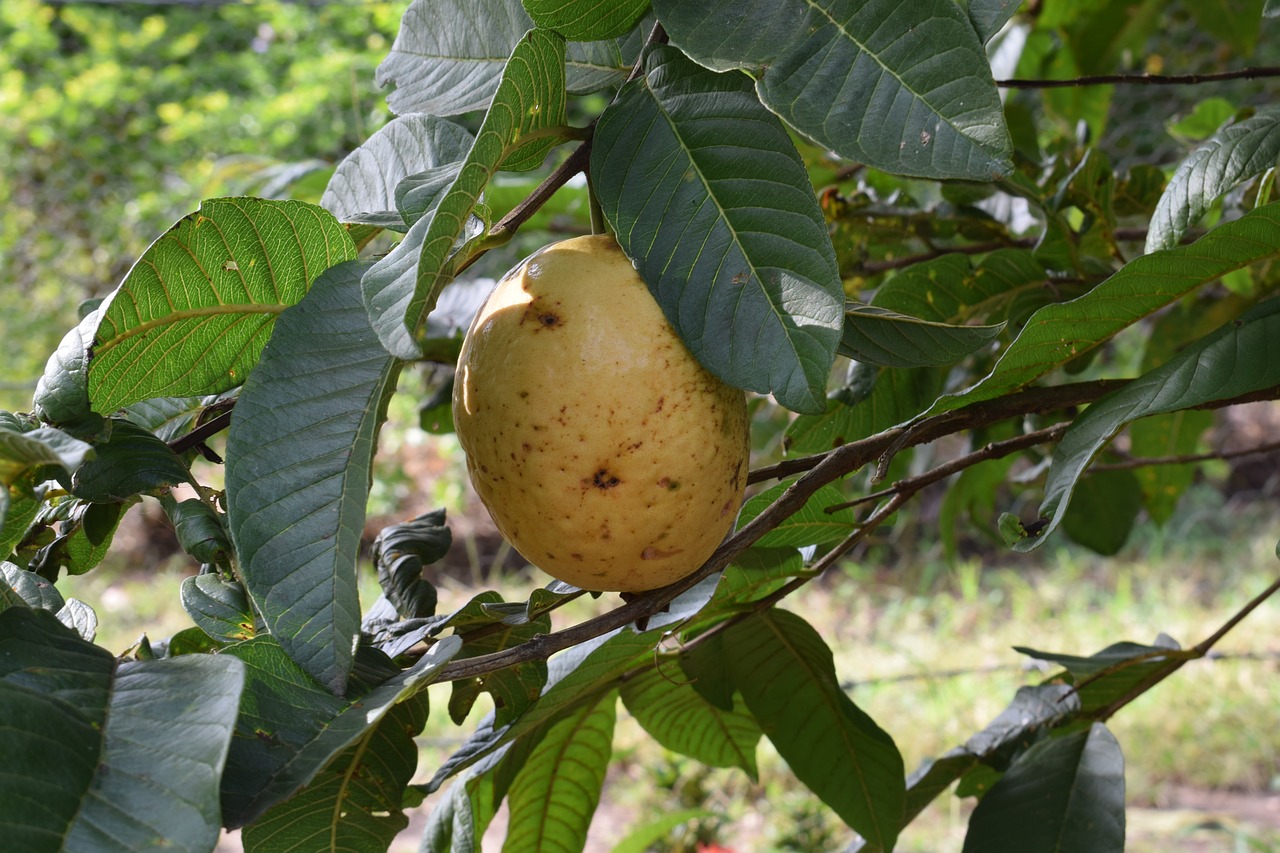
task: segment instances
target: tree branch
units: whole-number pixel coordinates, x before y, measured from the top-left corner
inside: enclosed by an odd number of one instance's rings
[[[1280,77],[1280,66],[1262,66],[1239,69],[1234,71],[1178,75],[1157,75],[1145,73],[1123,73],[1103,75],[1093,75],[1059,80],[1037,79],[1013,79],[996,81],[997,87],[1015,89],[1044,89],[1107,85],[1191,85],[1240,79],[1248,80]]]

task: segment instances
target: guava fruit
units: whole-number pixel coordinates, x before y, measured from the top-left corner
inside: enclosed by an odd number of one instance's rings
[[[529,256],[499,282],[472,323],[461,350],[453,397],[454,421],[473,485],[502,533],[525,558],[546,573],[581,588],[596,591],[641,591],[667,585],[691,573],[707,559],[731,527],[744,495],[748,466],[748,420],[745,395],[702,368],[678,337],[633,266],[611,236],[587,236],[554,243]]]

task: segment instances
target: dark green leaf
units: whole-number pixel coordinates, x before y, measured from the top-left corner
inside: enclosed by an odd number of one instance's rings
[[[161,502],[172,524],[180,546],[183,550],[201,563],[225,563],[233,548],[225,522],[225,517],[200,499],[193,498],[177,503],[170,498]]]
[[[1254,177],[1275,166],[1280,155],[1280,109],[1264,109],[1251,117],[1223,128],[1184,159],[1170,179],[1152,217],[1146,243],[1146,252],[1153,252],[1177,246],[1190,228],[1195,225],[1219,197],[1240,183]]]
[[[74,428],[84,425],[92,431],[95,426],[88,393],[88,377],[89,349],[98,325],[98,315],[96,311],[86,316],[78,325],[64,336],[58,347],[48,360],[43,374],[38,381],[33,401],[34,413],[45,423],[64,425]]]
[[[1002,771],[1010,760],[1044,737],[1049,730],[1081,711],[1079,698],[1068,684],[1048,683],[1040,685],[1019,687],[1012,702],[986,727],[966,742],[965,749],[994,767]]]
[[[180,595],[182,606],[198,627],[210,637],[221,642],[234,642],[251,638],[255,635],[255,620],[246,594],[241,584],[225,579],[218,574],[210,573],[187,578],[182,582]]]
[[[26,432],[17,432],[0,429],[0,487],[8,487],[44,466],[53,466],[61,468],[68,473],[76,471],[93,453],[92,446],[56,428],[43,427]]]
[[[1177,643],[1162,635],[1154,646],[1149,646],[1128,642],[1116,643],[1089,657],[1044,652],[1024,647],[1014,647],[1018,652],[1040,660],[1056,663],[1066,668],[1075,684],[1080,709],[1086,713],[1105,707],[1127,696],[1144,681],[1170,665],[1170,656],[1166,653],[1180,649]]]
[[[322,208],[300,202],[244,198],[204,200],[199,211],[185,217],[152,244],[102,309],[89,370],[88,389],[95,411],[104,414],[147,398],[218,393],[240,385],[256,363],[278,314],[301,298],[312,281],[327,268],[356,256],[356,247],[341,224]]]
[[[855,305],[847,308],[841,342],[837,350],[839,354],[861,362],[891,367],[945,366],[959,361],[992,341],[1004,328],[1004,324],[988,326],[951,325],[924,320],[870,305]]]
[[[0,747],[6,757],[5,781],[0,787],[0,821],[6,825],[6,843],[24,851],[85,851],[123,853],[166,846],[194,850],[211,850],[219,834],[218,787],[244,676],[235,659],[206,656],[116,664],[108,653],[76,637],[49,614],[17,608],[0,613],[0,702],[5,720]]]
[[[164,397],[148,399],[125,407],[124,415],[128,420],[154,434],[163,441],[168,442],[187,433],[197,424],[207,408],[222,400],[222,395],[208,395],[193,397]]]
[[[468,240],[468,224],[486,185],[504,163],[510,168],[514,157],[524,169],[538,165],[556,139],[540,137],[530,141],[525,138],[532,132],[561,125],[565,123],[564,44],[559,37],[535,29],[522,38],[511,53],[493,101],[459,173],[438,204],[434,215],[419,218],[399,245],[367,272],[362,285],[365,304],[377,335],[389,352],[408,361],[423,354],[418,337],[444,286],[453,279],[452,261],[458,242]]]
[[[996,35],[1017,10],[1021,0],[958,0],[961,7],[965,9],[982,43],[986,44]]]
[[[740,699],[734,708],[725,710],[709,702],[686,678],[685,671],[675,661],[664,663],[624,683],[621,696],[628,710],[651,736],[666,748],[714,767],[740,767],[754,780],[757,776],[755,756],[756,745],[761,735],[760,727]]]
[[[1120,853],[1124,850],[1125,830],[1123,758],[1118,743],[1102,723],[1094,723],[1091,729],[1044,741],[1025,752],[981,800],[970,819],[964,847],[965,853],[1023,853],[1030,850],[1060,853]]]
[[[238,400],[227,443],[228,526],[239,556],[243,582],[270,631],[305,670],[335,693],[343,693],[361,620],[355,574],[377,435],[399,368],[373,335],[360,300],[359,280],[366,263],[343,264],[322,274],[304,300],[281,317],[257,369]]]
[[[1280,334],[1280,298],[1261,303],[1212,334],[1196,342],[1160,367],[1096,401],[1073,423],[1056,447],[1040,513],[1051,521],[1039,536],[1021,541],[1016,547],[1022,551],[1036,547],[1060,523],[1081,475],[1098,451],[1132,420],[1151,415],[1161,414],[1239,395],[1280,384],[1280,361],[1268,357],[1270,343]]]
[[[912,821],[940,795],[946,791],[959,779],[979,765],[979,758],[961,747],[951,751],[937,759],[927,759],[908,777],[903,822],[904,827]],[[882,849],[862,839],[847,847],[846,853],[883,853]]]
[[[637,265],[671,323],[699,361],[732,385],[774,394],[783,405],[798,411],[819,410],[842,325],[843,292],[827,230],[800,158],[781,124],[758,103],[745,76],[707,72],[670,47],[658,46],[645,58],[646,75],[623,88],[619,100],[602,114],[592,148],[591,171],[601,205],[622,246]]]
[[[94,443],[94,455],[73,472],[71,492],[83,500],[100,502],[125,500],[139,494],[155,494],[162,490],[191,481],[191,474],[185,463],[162,441],[149,431],[127,420],[108,418],[109,433],[105,442]]]
[[[764,548],[793,548],[838,542],[848,536],[856,528],[857,520],[853,507],[847,507],[830,512],[829,508],[848,502],[835,485],[826,485],[817,490],[801,508],[755,542],[757,546]],[[788,489],[793,483],[783,482],[749,498],[742,507],[737,522],[739,529],[755,518]]]
[[[1114,555],[1124,546],[1142,508],[1142,491],[1138,480],[1132,470],[1098,471],[1084,477],[1076,485],[1075,496],[1062,519],[1063,531],[1074,541],[1101,555],[1108,556]]]
[[[610,691],[594,702],[585,704],[551,725],[512,783],[508,795],[510,813],[504,853],[516,853],[532,848],[541,851],[573,851],[582,849],[593,814],[598,803],[610,757],[617,702],[617,691]]]
[[[596,0],[522,0],[522,4],[537,26],[556,31],[568,40],[585,41],[616,38],[628,32],[649,6],[648,0],[616,0],[612,3],[602,4]]]
[[[1089,350],[1162,307],[1233,270],[1280,255],[1280,203],[1255,209],[1237,220],[1219,226],[1192,244],[1139,257],[1084,295],[1067,303],[1049,305],[1036,311],[989,375],[963,392],[941,398],[929,411],[934,414],[993,398],[1022,387]]]
[[[343,222],[362,221],[361,215],[398,210],[397,188],[404,179],[434,169],[444,168],[463,159],[473,140],[471,134],[456,124],[430,115],[408,115],[392,120],[352,152],[338,165],[321,199],[321,204]]]
[[[747,706],[796,776],[858,833],[885,850],[892,849],[900,827],[904,805],[905,785],[903,761],[891,737],[849,699],[839,684],[830,650],[816,631],[795,614],[774,609],[738,623],[725,632],[725,648],[731,675]]]
[[[421,576],[425,566],[443,559],[452,543],[452,533],[446,525],[445,509],[440,509],[423,514],[408,522],[403,522],[384,528],[374,540],[372,551],[373,560],[384,595],[394,605],[399,616],[405,619],[434,616],[437,602],[436,588]]]
[[[1189,5],[1189,9],[1202,29],[1231,47],[1233,53],[1248,57],[1253,53],[1259,38],[1264,7],[1264,0],[1204,0]]]
[[[760,99],[798,130],[843,157],[896,174],[990,181],[1010,171],[1011,146],[988,61],[973,25],[954,0],[901,3],[896,0],[839,0],[821,4],[807,0],[696,3],[663,0],[653,3],[673,42],[702,64],[715,69],[745,68],[759,74]]]
[[[56,614],[66,603],[54,584],[34,572],[24,570],[9,562],[0,562],[0,580],[11,594],[6,594],[1,609],[24,605],[33,609],[50,611]]]

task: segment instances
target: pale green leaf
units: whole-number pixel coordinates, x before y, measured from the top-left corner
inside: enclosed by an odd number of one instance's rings
[[[858,521],[853,507],[846,507],[833,511],[828,509],[848,502],[844,495],[834,485],[825,485],[816,491],[802,507],[764,535],[754,544],[763,548],[792,548],[837,542],[845,538],[855,529]],[[789,481],[772,487],[749,498],[740,511],[736,526],[740,529],[756,517],[791,486]]]
[[[535,30],[523,37],[511,53],[492,103],[459,173],[437,205],[434,215],[420,217],[399,245],[370,269],[362,284],[365,304],[379,339],[390,353],[409,361],[422,355],[418,337],[444,286],[452,280],[451,260],[459,242],[468,239],[468,224],[483,191],[498,169],[515,157],[527,160],[532,152],[538,162],[556,139],[526,139],[535,131],[565,124],[564,45],[558,36]]]
[[[92,446],[52,427],[42,427],[26,432],[16,432],[0,428],[0,487],[8,487],[40,467],[49,466],[60,468],[69,473],[77,470],[93,453]]]
[[[1146,241],[1146,252],[1153,252],[1177,246],[1190,228],[1197,223],[1219,197],[1240,183],[1254,177],[1275,166],[1280,155],[1280,109],[1264,109],[1251,117],[1223,128],[1203,143],[1182,161],[1170,179],[1153,213]]]
[[[102,308],[89,367],[88,388],[94,411],[105,414],[147,398],[217,393],[241,385],[254,366],[279,313],[302,298],[311,282],[328,267],[356,257],[356,247],[339,222],[323,208],[300,202],[242,198],[205,200],[198,211],[185,217],[150,246]]]
[[[226,483],[229,531],[235,544],[245,587],[270,631],[305,670],[335,693],[343,693],[360,625],[356,567],[371,480],[376,438],[400,367],[376,341],[360,300],[359,279],[368,264],[351,262],[324,273],[304,300],[282,316],[261,361],[239,398],[227,442]]]
[[[782,125],[759,104],[744,75],[707,72],[670,47],[659,46],[646,56],[645,75],[624,88],[618,101],[601,116],[593,143],[591,171],[604,213],[679,335],[702,364],[732,385],[774,395],[781,404],[798,411],[819,411],[843,322],[843,293],[830,240],[805,169]]]
[[[523,0],[523,6],[537,26],[555,31],[569,40],[586,41],[615,38],[627,33],[649,6],[648,0],[613,0],[604,4],[598,0]]]
[[[507,797],[510,812],[504,853],[527,851],[575,853],[583,848],[588,828],[598,802],[611,755],[617,700],[617,691],[609,691],[595,702],[587,703],[551,725],[512,783]]]
[[[364,215],[398,210],[396,194],[398,185],[406,178],[426,171],[444,167],[463,159],[473,140],[471,134],[457,124],[429,115],[409,115],[394,119],[375,133],[339,163],[321,198],[321,204],[343,222],[363,222]]]

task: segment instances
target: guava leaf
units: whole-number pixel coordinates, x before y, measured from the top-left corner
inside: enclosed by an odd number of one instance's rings
[[[33,411],[45,423],[74,427],[87,422],[92,426],[94,418],[88,392],[89,349],[98,325],[98,312],[93,311],[83,318],[77,326],[66,334],[48,360],[43,374],[38,381],[33,400]]]
[[[40,467],[52,466],[70,473],[76,471],[94,452],[92,445],[73,437],[59,429],[51,427],[42,427],[26,432],[18,432],[0,428],[0,487],[9,487]]]
[[[340,851],[362,849],[372,837],[383,847],[409,822],[402,812],[404,789],[416,768],[417,754],[412,740],[426,722],[428,709],[425,689],[438,671],[460,650],[462,641],[450,638],[435,645],[412,667],[372,688],[323,725],[285,764],[277,769],[247,811],[252,821],[245,831],[246,850],[273,850]],[[377,655],[388,667],[395,669],[384,656]]]
[[[451,258],[460,240],[466,239],[468,224],[484,188],[503,164],[514,157],[527,158],[531,147],[539,162],[555,139],[534,139],[530,145],[524,144],[529,133],[565,123],[564,46],[560,37],[535,29],[519,40],[505,66],[496,94],[458,175],[441,198],[434,214],[417,219],[403,241],[366,273],[363,284],[364,301],[376,333],[388,351],[405,361],[417,358],[423,353],[417,339],[444,286],[452,279]]]
[[[375,338],[360,300],[359,281],[367,263],[342,264],[323,273],[304,300],[281,316],[259,366],[240,393],[227,441],[226,484],[229,532],[235,544],[245,587],[271,633],[306,671],[336,694],[344,691],[361,622],[355,572],[377,436],[400,367]]]
[[[698,62],[714,70],[745,69],[756,75],[760,100],[800,132],[847,159],[900,175],[990,181],[1010,172],[1012,148],[987,57],[972,22],[954,0],[924,0],[905,4],[896,0],[837,0],[821,3],[810,0],[725,0],[696,4],[656,0],[653,5],[672,42]]]
[[[845,538],[856,528],[857,520],[853,507],[847,507],[829,513],[827,508],[848,502],[845,497],[834,485],[825,485],[815,492],[801,509],[787,518],[757,541],[756,546],[764,548],[793,548],[837,542]],[[756,517],[785,491],[792,484],[786,481],[748,498],[740,511],[736,526],[740,529]]]
[[[1120,853],[1124,850],[1125,830],[1124,790],[1124,764],[1119,744],[1102,723],[1093,723],[1090,729],[1043,741],[1025,752],[979,802],[970,820],[964,846],[965,853],[1037,850],[1069,851],[1086,850],[1098,853]]]
[[[957,362],[992,341],[1004,328],[1004,324],[984,326],[954,325],[916,318],[873,305],[854,304],[848,307],[838,353],[861,362],[891,367],[945,366]]]
[[[659,45],[645,57],[645,75],[624,87],[617,101],[600,116],[591,153],[591,172],[604,214],[674,327],[698,361],[732,385],[774,395],[783,405],[798,411],[819,411],[843,322],[843,292],[830,239],[802,162],[782,125],[759,104],[746,77],[738,74],[715,74],[698,67],[673,48]]]
[[[1075,542],[1100,555],[1113,556],[1125,545],[1142,509],[1142,490],[1137,478],[1132,470],[1097,471],[1081,478],[1076,485],[1076,499],[1071,502],[1062,518],[1063,532]]]
[[[98,309],[99,319],[88,376],[88,390],[94,411],[104,414],[147,398],[218,393],[240,385],[256,363],[278,314],[301,298],[315,277],[331,266],[356,257],[356,247],[339,222],[323,208],[301,202],[242,198],[204,200],[198,212],[185,216],[147,249],[111,297]]]
[[[685,680],[685,673],[673,662],[668,664],[670,672],[663,672],[663,664],[624,683],[621,696],[627,708],[649,735],[666,748],[713,767],[739,767],[753,779],[757,779],[756,746],[761,736],[760,727],[740,699],[727,710],[708,701],[695,686]]]
[[[186,578],[180,587],[180,599],[184,609],[199,628],[212,638],[220,642],[235,642],[252,638],[255,634],[255,621],[245,590],[237,583],[223,579],[219,574],[209,573]]]
[[[981,42],[985,44],[991,40],[1014,14],[1020,5],[1020,0],[956,0],[966,12]]]
[[[202,655],[152,661],[115,663],[110,654],[81,639],[46,612],[13,607],[0,614],[0,702],[6,723],[0,733],[0,749],[6,757],[5,773],[0,780],[0,821],[5,824],[6,844],[25,851],[84,851],[122,853],[165,846],[208,851],[216,844],[220,827],[218,788],[243,682],[242,667],[235,659]]]
[[[393,120],[380,129],[339,163],[325,190],[320,203],[342,222],[359,221],[362,214],[395,211],[398,207],[396,193],[398,185],[406,178],[462,160],[474,140],[471,134],[456,124],[431,115],[406,115]]]
[[[1189,8],[1200,28],[1230,46],[1233,52],[1248,57],[1253,53],[1259,39],[1264,8],[1264,0],[1205,0],[1205,2],[1192,4]]]
[[[1181,162],[1168,183],[1152,215],[1146,243],[1147,253],[1175,247],[1187,232],[1210,208],[1219,197],[1238,184],[1256,176],[1275,166],[1280,158],[1280,109],[1263,109],[1251,117],[1223,128],[1199,146]]]
[[[840,686],[831,652],[818,633],[799,616],[774,608],[738,623],[724,633],[725,650],[732,678],[749,709],[795,775],[864,838],[886,850],[892,848],[899,831],[905,796],[905,777],[902,759],[891,737],[851,701]]]
[[[982,757],[998,769],[1003,770],[1010,760],[1044,737],[1048,730],[1080,711],[1081,705],[1079,698],[1070,686],[1062,683],[1048,683],[1018,688],[1012,701],[992,722],[966,742],[965,750]]]
[[[124,418],[154,434],[162,441],[169,442],[189,432],[198,422],[208,408],[223,399],[220,395],[204,395],[206,396],[152,398],[124,407]]]
[[[0,610],[15,606],[24,606],[39,610],[46,610],[56,614],[65,606],[65,601],[53,583],[33,572],[25,570],[9,562],[0,562],[0,580],[8,591]]]
[[[523,0],[523,6],[538,27],[556,31],[566,39],[574,41],[587,41],[616,38],[630,31],[649,6],[648,0],[616,0],[612,3],[602,4],[597,0]]]
[[[1162,634],[1156,641],[1157,645],[1145,645],[1129,642],[1115,643],[1089,657],[1041,651],[1025,647],[1015,646],[1015,651],[1036,659],[1058,664],[1066,669],[1077,686],[1075,692],[1080,710],[1086,713],[1108,706],[1113,702],[1130,694],[1134,688],[1158,671],[1169,667],[1171,658],[1165,653],[1179,651],[1179,644]]]
[[[1162,365],[1093,403],[1068,429],[1055,449],[1040,512],[1050,520],[1037,536],[1018,541],[1015,549],[1026,552],[1038,546],[1063,518],[1080,477],[1098,452],[1132,420],[1192,407],[1280,384],[1280,360],[1271,357],[1271,343],[1280,333],[1280,299],[1272,299],[1255,306],[1239,318],[1194,343]]]
[[[551,725],[512,782],[507,797],[510,815],[504,853],[517,853],[528,848],[528,839],[539,839],[539,849],[577,850],[585,844],[587,831],[599,799],[611,755],[618,692],[610,691],[596,702],[585,704]]]
[[[940,398],[925,415],[937,414],[1002,395],[1022,387],[1089,350],[1162,307],[1233,270],[1280,255],[1280,202],[1260,207],[1231,222],[1216,227],[1194,243],[1137,257],[1084,295],[1069,302],[1049,305],[1035,312],[989,374],[965,391]]]
[[[110,431],[106,441],[94,444],[94,455],[75,470],[72,479],[72,493],[88,502],[122,501],[139,494],[149,493],[190,482],[191,474],[185,463],[161,440],[144,428],[124,419],[113,418],[108,420]]]
[[[1200,437],[1217,422],[1213,412],[1200,410],[1184,410],[1138,420],[1131,424],[1128,430],[1130,441],[1130,452],[1134,457],[1143,458],[1190,455],[1196,452],[1200,443]],[[1152,521],[1162,525],[1172,517],[1182,495],[1195,480],[1198,468],[1192,465],[1151,465],[1133,471],[1141,487],[1143,504]]]
[[[386,59],[379,66],[375,75],[378,86],[393,84],[396,88],[388,97],[388,105],[394,114],[426,113],[440,117],[489,108],[513,49],[534,23],[517,0],[414,0],[403,16],[399,32]],[[626,57],[615,42],[571,43],[567,63],[569,91],[581,95],[622,81],[630,69],[634,56]]]

